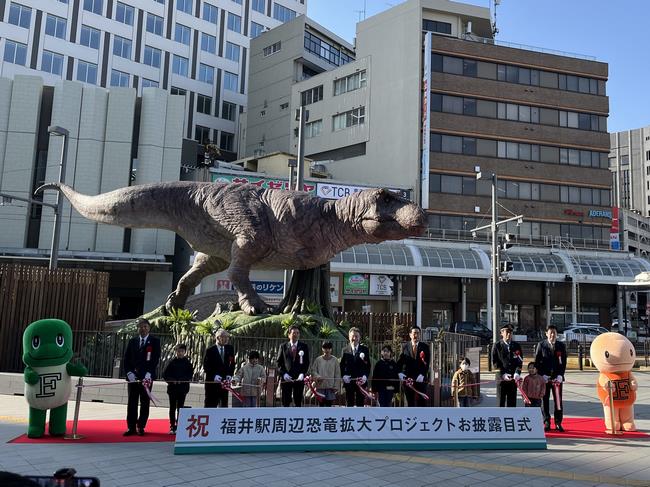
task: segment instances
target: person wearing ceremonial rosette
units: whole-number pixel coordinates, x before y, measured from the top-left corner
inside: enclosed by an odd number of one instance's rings
[[[555,325],[549,324],[546,329],[546,333],[547,339],[538,343],[535,354],[535,361],[538,369],[538,373],[543,377],[546,383],[546,390],[543,399],[543,410],[545,431],[550,431],[551,427],[550,418],[550,396],[552,391],[554,402],[554,418],[556,430],[563,432],[562,422],[563,418],[562,397],[562,385],[564,378],[566,367],[567,354],[565,344],[557,340],[557,329]]]
[[[414,325],[409,332],[410,341],[404,344],[397,362],[398,368],[398,376],[401,381],[405,382],[404,392],[409,407],[419,406],[422,407],[426,406],[426,391],[427,379],[429,374],[430,358],[430,351],[428,345],[419,341],[420,335],[420,328]]]
[[[136,322],[139,336],[133,338],[128,342],[124,357],[123,365],[128,384],[127,425],[128,429],[123,436],[144,435],[150,407],[150,393],[153,382],[156,378],[156,372],[161,353],[160,339],[150,334],[150,322],[144,318],[139,318]],[[138,416],[138,404],[141,408]]]
[[[281,344],[279,348],[276,362],[281,383],[281,400],[284,407],[290,406],[293,398],[293,402],[296,407],[301,407],[303,402],[304,384],[304,380],[310,365],[309,353],[309,349],[306,343],[299,342],[300,330],[297,325],[292,325],[288,331],[288,335],[289,341]]]
[[[213,407],[228,407],[228,391],[225,386],[229,385],[235,370],[235,354],[233,346],[229,344],[229,333],[224,329],[218,329],[215,334],[216,344],[206,350],[203,362],[203,366],[205,374],[205,394],[204,407],[208,408]]]
[[[502,339],[493,346],[492,355],[492,362],[495,369],[499,371],[500,377],[497,388],[500,407],[516,407],[517,397],[517,383],[521,380],[521,372],[523,364],[523,353],[520,345],[512,340],[512,330],[511,326],[507,324],[501,327],[500,331]]]
[[[349,339],[349,343],[342,351],[342,356],[340,362],[340,370],[346,394],[346,404],[349,408],[355,406],[360,407],[364,407],[365,397],[360,388],[367,389],[368,377],[370,376],[371,364],[368,347],[360,343],[361,333],[358,327],[351,327],[348,333]]]

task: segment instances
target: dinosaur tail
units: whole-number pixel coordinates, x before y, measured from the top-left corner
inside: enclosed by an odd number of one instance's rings
[[[143,228],[163,228],[175,231],[175,222],[179,221],[177,198],[178,187],[171,184],[143,185],[127,187],[94,196],[85,195],[77,192],[69,186],[59,183],[46,183],[35,190],[35,195],[45,190],[50,189],[60,191],[70,202],[74,209],[87,219],[98,222],[126,227]]]

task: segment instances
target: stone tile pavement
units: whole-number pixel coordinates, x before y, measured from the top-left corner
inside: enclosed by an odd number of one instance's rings
[[[0,394],[0,469],[25,474],[49,475],[60,467],[73,466],[80,474],[100,477],[102,486],[164,487],[181,486],[199,487],[252,486],[395,486],[499,486],[613,486],[623,485],[650,486],[650,440],[614,438],[600,439],[549,439],[548,451],[497,451],[331,452],[223,454],[173,456],[172,443],[78,444],[10,444],[5,442],[25,432],[27,408],[23,397]],[[564,407],[569,417],[601,417],[602,409],[595,397],[595,372],[574,372],[567,374]],[[637,427],[650,433],[650,370],[636,371],[640,386],[636,407]],[[81,419],[124,418],[126,406],[117,404],[82,402]],[[486,388],[483,405],[495,406],[495,388]],[[167,408],[152,408],[151,418],[167,418]],[[70,402],[69,419],[73,414],[74,404]]]

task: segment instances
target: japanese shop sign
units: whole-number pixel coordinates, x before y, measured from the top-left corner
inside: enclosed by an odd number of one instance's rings
[[[283,294],[284,288],[284,283],[280,281],[251,281],[252,286],[258,294]],[[216,282],[216,290],[221,291],[235,291],[234,287],[232,283],[229,279],[218,279]]]
[[[344,273],[344,295],[369,295],[369,274]]]
[[[388,276],[384,275],[370,275],[370,295],[392,296],[393,292],[393,282]]]
[[[545,449],[547,445],[538,408],[376,408],[181,408],[174,453],[185,454],[275,451],[359,450],[520,449]]]
[[[370,189],[371,187],[356,186],[350,185],[326,183],[319,183],[316,184],[316,195],[325,199],[336,200],[367,189]],[[389,188],[390,191],[397,194],[406,199],[410,199],[410,190],[406,190]]]
[[[225,183],[246,184],[244,183],[252,184],[264,189],[280,189],[289,190],[289,181],[283,178],[269,178],[251,175],[246,173],[240,175],[216,173],[211,173],[211,178],[212,182]],[[311,194],[315,194],[316,187],[314,184],[304,183],[304,191]]]

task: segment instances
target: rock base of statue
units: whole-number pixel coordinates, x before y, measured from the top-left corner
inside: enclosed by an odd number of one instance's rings
[[[307,313],[321,315],[329,320],[333,319],[333,315],[330,297],[330,269],[328,264],[319,267],[305,270],[300,270],[294,271],[289,288],[283,299],[276,309],[276,313],[292,313],[303,314]]]

